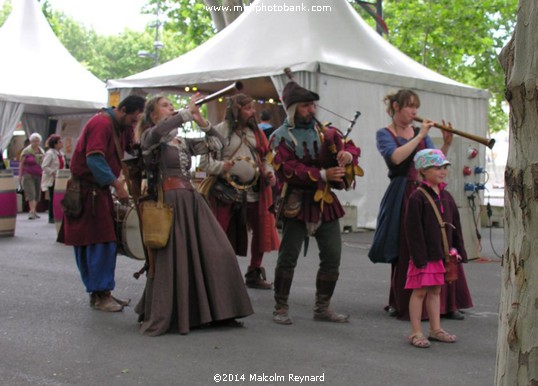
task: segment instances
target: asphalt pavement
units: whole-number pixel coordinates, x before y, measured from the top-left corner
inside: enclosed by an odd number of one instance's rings
[[[0,238],[0,384],[5,386],[26,385],[214,385],[218,384],[253,385],[457,385],[491,386],[494,381],[501,268],[499,255],[503,252],[504,238],[502,228],[483,228],[481,257],[464,266],[475,307],[465,311],[465,321],[442,320],[443,327],[458,336],[458,342],[451,344],[433,342],[429,350],[411,347],[406,338],[410,331],[409,323],[391,318],[383,309],[388,298],[390,265],[371,263],[366,256],[374,233],[370,231],[343,234],[343,251],[341,273],[332,304],[337,311],[351,314],[349,325],[312,321],[318,252],[315,240],[311,241],[307,257],[300,258],[290,296],[290,313],[295,323],[289,327],[272,323],[273,291],[248,289],[256,314],[244,319],[244,328],[219,327],[194,330],[188,335],[170,334],[152,338],[139,334],[136,315],[132,305],[120,313],[104,313],[91,309],[75,264],[72,248],[56,243],[56,226],[47,223],[46,213],[36,220],[28,220],[26,215],[19,214],[14,237]],[[145,279],[134,280],[132,274],[141,268],[142,262],[118,255],[115,295],[137,302],[142,293]],[[273,252],[263,259],[268,275],[272,279],[277,254]],[[245,273],[249,259],[238,257],[241,268]]]

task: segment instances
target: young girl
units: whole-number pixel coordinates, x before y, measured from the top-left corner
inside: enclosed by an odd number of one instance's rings
[[[433,207],[423,191],[419,188],[410,196],[405,221],[408,231],[407,240],[411,256],[405,288],[413,290],[410,300],[409,308],[412,333],[409,337],[409,342],[414,346],[420,348],[428,348],[431,340],[447,343],[452,343],[456,341],[456,336],[448,333],[441,328],[440,319],[440,294],[444,281],[445,270],[443,261],[445,256],[441,230]],[[459,213],[455,201],[448,191],[444,190],[446,185],[444,181],[447,175],[447,167],[450,163],[441,151],[436,149],[425,149],[418,152],[414,158],[415,166],[422,178],[421,186],[433,199],[444,221],[450,224],[445,227],[449,246],[456,249],[464,262],[467,260],[462,237]],[[423,303],[425,298],[430,327],[429,339],[422,334],[421,319]]]

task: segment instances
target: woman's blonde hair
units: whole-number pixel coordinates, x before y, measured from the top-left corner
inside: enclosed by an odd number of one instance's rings
[[[142,133],[147,129],[156,125],[157,122],[152,122],[151,116],[156,109],[157,105],[161,99],[166,98],[164,95],[156,95],[148,100],[145,105],[144,111],[140,120],[139,120],[135,129],[135,141],[140,143]]]
[[[392,118],[395,113],[394,102],[396,102],[400,108],[411,106],[418,108],[420,107],[420,100],[416,92],[412,90],[408,89],[400,89],[395,93],[389,94],[385,96],[383,100],[387,106],[387,112]]]

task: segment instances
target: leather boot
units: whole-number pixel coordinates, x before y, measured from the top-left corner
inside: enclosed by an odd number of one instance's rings
[[[272,284],[266,281],[266,273],[264,267],[255,267],[249,266],[246,274],[245,275],[245,283],[247,287],[257,289],[272,289]]]
[[[319,321],[323,321],[339,323],[347,323],[350,316],[337,313],[330,308],[330,303],[336,284],[339,274],[337,273],[326,273],[318,271],[316,282],[316,298],[314,310],[314,320]]]
[[[115,301],[111,295],[110,291],[101,291],[96,293],[96,298],[94,308],[101,311],[108,312],[118,312],[123,310],[123,306],[119,304]]]
[[[289,325],[293,323],[292,319],[289,317],[288,312],[289,307],[288,303],[288,299],[293,278],[294,270],[288,271],[277,268],[275,271],[274,292],[275,303],[275,309],[273,313],[273,321],[278,324]]]
[[[120,305],[124,307],[129,305],[131,300],[132,299],[123,300],[115,297],[111,295],[113,300]],[[90,294],[90,298],[89,303],[91,308],[95,308],[95,304],[97,299],[97,292],[93,292]]]

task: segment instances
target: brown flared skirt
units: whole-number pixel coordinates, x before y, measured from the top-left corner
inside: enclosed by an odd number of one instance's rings
[[[153,279],[148,278],[143,295],[135,310],[139,315],[141,333],[152,336],[160,335],[170,331],[177,331],[182,334],[188,333],[191,328],[204,325],[212,322],[244,317],[254,313],[251,305],[235,254],[226,236],[201,195],[195,191],[187,189],[178,189],[165,192],[165,201],[174,206],[174,222],[172,232],[166,248],[155,250],[155,274]]]

